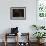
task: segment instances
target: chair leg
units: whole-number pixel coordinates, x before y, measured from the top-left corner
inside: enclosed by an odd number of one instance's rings
[[[6,41],[4,42],[5,46],[7,46],[7,42]]]
[[[5,41],[5,46],[7,46],[7,34],[5,34],[5,40],[4,43]]]

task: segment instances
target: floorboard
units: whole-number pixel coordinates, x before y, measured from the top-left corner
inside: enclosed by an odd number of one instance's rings
[[[7,46],[15,46],[15,42],[9,42]],[[34,42],[30,43],[30,46],[37,46],[37,43],[32,43]],[[4,42],[0,42],[0,46],[4,46]],[[45,42],[44,45],[41,46],[46,46],[46,44]],[[21,46],[22,46],[22,45],[21,44]]]

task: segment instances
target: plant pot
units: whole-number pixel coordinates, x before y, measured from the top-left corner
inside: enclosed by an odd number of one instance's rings
[[[42,43],[43,43],[45,39],[38,39],[37,42],[41,44]]]
[[[40,43],[44,43],[44,40],[46,39],[40,39]]]

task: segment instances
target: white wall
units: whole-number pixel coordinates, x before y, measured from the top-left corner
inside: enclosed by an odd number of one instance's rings
[[[36,24],[36,0],[0,0],[0,34],[1,34],[7,31],[8,32],[9,31],[8,29],[12,27],[16,27],[16,26],[19,27],[19,30],[20,32],[30,32],[30,34],[32,35],[32,33],[33,32],[30,26],[33,24]],[[10,20],[10,7],[26,7],[26,20]],[[8,30],[8,31],[7,30]]]

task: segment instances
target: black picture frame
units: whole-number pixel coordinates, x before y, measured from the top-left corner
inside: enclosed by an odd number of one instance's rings
[[[25,20],[26,18],[26,7],[11,7],[10,10],[10,19],[13,20]]]

